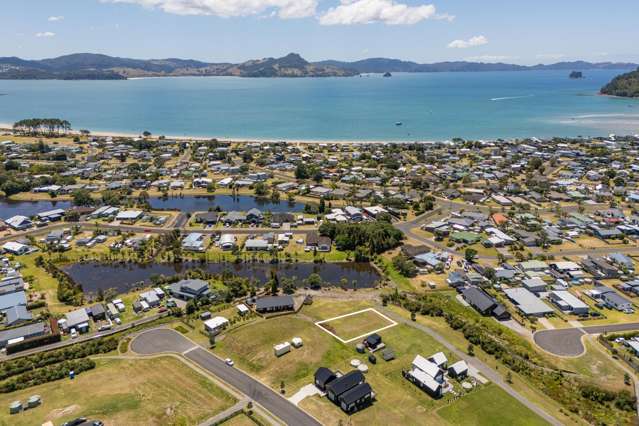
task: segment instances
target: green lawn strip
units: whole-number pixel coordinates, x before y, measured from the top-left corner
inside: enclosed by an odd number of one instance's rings
[[[436,411],[438,415],[451,424],[461,426],[482,426],[505,425],[531,426],[546,425],[545,421],[518,401],[494,384],[490,384],[483,388],[473,391],[447,406]]]

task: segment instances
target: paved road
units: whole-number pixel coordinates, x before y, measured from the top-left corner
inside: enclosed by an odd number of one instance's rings
[[[227,233],[239,235],[249,235],[253,234],[258,235],[276,232],[283,232],[283,229],[267,228],[235,228],[231,227],[195,229],[188,229],[177,227],[159,227],[128,225],[116,225],[100,223],[82,221],[80,222],[61,222],[49,225],[45,227],[32,229],[22,232],[0,237],[0,243],[11,241],[29,236],[44,235],[56,229],[67,228],[71,228],[77,226],[84,230],[92,231],[97,229],[106,231],[113,230],[118,230],[126,232],[162,234],[169,233],[177,229],[183,233],[188,232],[197,232],[205,234]],[[288,231],[297,234],[305,234],[316,233],[318,229],[297,229],[293,228]]]
[[[0,356],[0,361],[8,360],[27,356],[36,353],[48,351],[76,344],[85,341],[105,337],[119,333],[140,325],[154,321],[170,314],[167,312],[156,314],[118,326],[116,325],[110,330],[85,334],[81,335],[75,339],[68,339],[58,342],[15,353],[7,356],[4,355]]]
[[[481,374],[500,387],[532,411],[549,423],[556,426],[560,426],[563,424],[527,398],[516,391],[502,378],[501,374],[496,371],[480,360],[461,351],[441,335],[430,328],[416,322],[411,321],[397,314],[382,307],[378,307],[388,316],[398,322],[417,329],[428,334],[461,359],[474,366]]]
[[[635,330],[639,330],[639,323],[625,323],[623,324],[604,325],[598,326],[581,327],[547,330],[542,330],[535,333],[533,337],[536,344],[543,349],[550,353],[560,356],[580,356],[586,351],[581,339],[584,334],[600,334],[606,332],[619,332]]]
[[[249,398],[255,401],[271,413],[279,418],[288,425],[295,426],[320,426],[319,422],[262,383],[234,367],[229,367],[215,355],[189,340],[174,330],[160,328],[143,332],[134,339],[131,344],[131,349],[138,354],[151,355],[165,352],[178,353],[207,371],[211,373],[222,381],[232,386]]]

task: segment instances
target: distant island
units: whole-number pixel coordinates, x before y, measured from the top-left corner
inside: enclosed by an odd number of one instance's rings
[[[385,72],[383,75],[383,77],[392,77],[392,74],[389,72]]]
[[[229,63],[211,63],[194,60],[173,58],[140,60],[88,53],[79,53],[54,58],[38,60],[27,60],[15,57],[0,57],[0,79],[22,79],[26,80],[47,79],[72,80],[117,80],[139,77],[191,76],[281,77],[349,77],[364,73],[379,73],[388,76],[393,72],[408,72],[412,73],[431,72],[527,71],[532,70],[616,69],[621,70],[634,69],[639,65],[630,63],[614,63],[610,62],[594,63],[581,61],[527,66],[503,63],[490,63],[459,61],[426,64],[385,58],[372,58],[351,62],[329,60],[317,62],[308,62],[298,54],[292,53],[280,58],[269,58],[250,60],[239,64]]]
[[[583,73],[580,71],[572,71],[569,76],[570,79],[580,79],[584,78]]]
[[[609,83],[600,90],[602,94],[614,96],[635,98],[639,98],[639,68],[636,70],[616,77]]]
[[[0,58],[0,79],[23,79],[27,80],[42,79],[77,80],[113,80],[140,77],[195,76],[279,77],[343,77],[359,75],[358,71],[344,67],[309,63],[298,54],[292,53],[280,58],[267,58],[247,61],[239,64],[225,63],[208,63],[192,60],[186,60],[173,58],[156,60],[143,60],[112,57],[106,55],[82,53],[41,60],[25,60],[14,57]]]

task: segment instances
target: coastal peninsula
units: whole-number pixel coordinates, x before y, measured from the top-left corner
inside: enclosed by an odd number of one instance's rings
[[[636,71],[630,72],[616,77],[609,83],[600,90],[602,94],[622,97],[639,98],[639,67]]]

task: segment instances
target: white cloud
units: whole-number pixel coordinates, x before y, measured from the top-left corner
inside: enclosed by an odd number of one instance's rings
[[[48,19],[49,22],[55,22],[64,20],[64,16],[50,16]]]
[[[448,48],[455,48],[464,49],[488,44],[488,39],[482,35],[474,36],[467,40],[460,40],[462,39],[455,40],[448,44]]]
[[[270,11],[276,11],[278,16],[283,19],[301,18],[315,15],[318,0],[100,0],[104,2],[117,3],[128,3],[137,4],[151,8],[158,8],[167,13],[182,15],[213,15],[223,17],[232,17],[258,15]]]
[[[55,36],[56,34],[56,33],[46,31],[48,32],[39,32],[35,34],[35,37],[42,38],[50,38]]]
[[[563,58],[567,55],[560,53],[546,53],[544,54],[537,54],[536,57],[537,59],[548,60],[558,60]]]
[[[435,6],[431,4],[415,6],[411,6],[401,3],[397,3],[392,0],[340,0],[340,5],[329,9],[318,18],[321,25],[348,25],[357,24],[382,23],[390,25],[410,25],[415,24],[423,20],[433,19],[451,20],[455,18],[447,14],[437,15]]]
[[[502,62],[504,61],[518,59],[518,56],[496,55],[482,55],[478,56],[474,56],[465,58],[466,61],[481,62]]]

